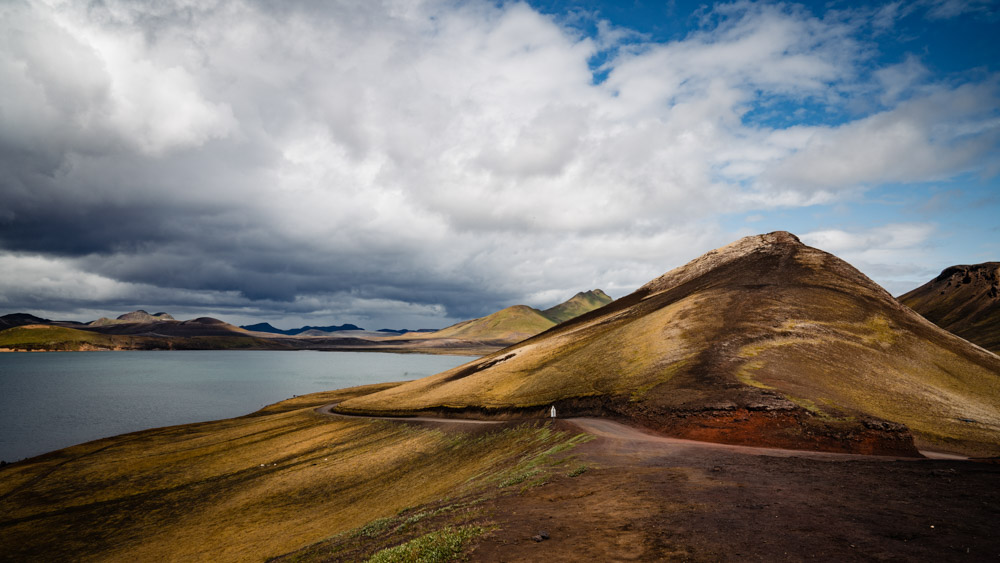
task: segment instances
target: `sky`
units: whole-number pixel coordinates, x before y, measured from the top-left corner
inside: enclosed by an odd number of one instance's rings
[[[213,316],[239,325],[266,321],[281,328],[350,323],[367,328],[438,328],[518,303],[546,308],[593,287],[620,298],[662,273],[743,236],[783,229],[849,262],[896,295],[921,285],[948,266],[1000,259],[1000,2],[968,0],[815,3],[553,0],[521,2],[426,0],[288,1],[220,0],[106,1],[4,0],[0,8],[0,313],[27,312],[48,318],[86,321],[139,309],[186,318]]]

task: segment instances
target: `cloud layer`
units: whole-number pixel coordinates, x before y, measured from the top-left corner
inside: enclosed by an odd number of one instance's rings
[[[719,7],[683,40],[657,44],[603,21],[595,36],[520,3],[391,0],[325,3],[175,2],[9,2],[0,7],[0,261],[0,306],[84,315],[101,306],[143,305],[214,311],[232,318],[328,318],[339,322],[444,324],[518,302],[549,305],[594,286],[619,295],[733,236],[717,220],[722,215],[831,202],[889,182],[923,182],[985,172],[1000,143],[1000,86],[993,75],[956,83],[934,82],[917,58],[873,71],[865,34],[877,17],[835,13],[820,18],[794,6],[739,3]],[[836,246],[844,237],[828,231],[813,237]],[[772,117],[806,112],[791,124]],[[818,110],[842,119],[809,118]],[[938,2],[933,8],[944,15],[951,4]]]

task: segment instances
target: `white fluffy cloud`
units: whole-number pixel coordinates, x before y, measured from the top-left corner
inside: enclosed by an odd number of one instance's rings
[[[870,275],[879,279],[884,287],[895,295],[914,288],[923,283],[937,272],[927,266],[926,257],[937,231],[934,225],[926,223],[894,223],[878,227],[848,231],[840,230],[825,230],[803,233],[800,238],[804,243],[833,253]]]
[[[957,85],[933,85],[916,58],[863,79],[867,47],[857,40],[856,24],[784,6],[742,2],[718,7],[700,31],[666,44],[637,42],[637,36],[599,21],[597,37],[587,37],[522,3],[423,1],[303,3],[109,1],[98,4],[41,0],[0,5],[0,193],[7,204],[0,214],[0,248],[65,263],[107,290],[78,297],[96,302],[128,287],[161,288],[173,295],[199,294],[224,307],[361,311],[356,303],[411,304],[421,315],[460,318],[519,301],[548,306],[578,290],[600,286],[619,295],[730,237],[716,222],[717,215],[830,201],[883,182],[937,180],[980,169],[986,155],[995,154],[1000,130],[996,81]],[[836,125],[768,126],[746,119],[747,112],[766,104],[816,104],[840,109],[860,90],[879,102],[881,111]],[[604,48],[615,54],[605,62],[606,80],[596,82],[589,63]]]

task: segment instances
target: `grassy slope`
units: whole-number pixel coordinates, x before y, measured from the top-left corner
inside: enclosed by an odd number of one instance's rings
[[[139,343],[150,340],[139,337],[106,335],[88,331],[48,325],[26,325],[0,331],[0,348],[35,350],[70,350],[93,349],[131,349]]]
[[[992,262],[969,266],[955,266],[946,269],[935,279],[901,296],[899,300],[937,325],[995,353],[1000,353],[1000,262]]]
[[[611,302],[613,300],[601,290],[598,289],[579,293],[565,302],[543,311],[542,314],[557,324],[564,322],[601,307]]]
[[[421,339],[455,339],[513,343],[535,335],[555,325],[553,321],[544,316],[540,311],[524,305],[518,305],[506,308],[484,317],[462,322],[432,333],[418,334],[407,334],[400,338]]]
[[[451,433],[394,422],[329,418],[313,412],[313,407],[392,386],[386,384],[297,397],[242,418],[150,430],[96,441],[47,454],[0,469],[0,545],[4,546],[3,557],[15,560],[67,560],[88,559],[140,561],[179,560],[239,561],[282,554],[413,506],[489,486],[497,475],[571,438],[538,425]]]
[[[679,413],[703,410],[800,408],[818,419],[853,425],[856,417],[873,416],[908,425],[922,445],[967,452],[974,455],[1000,455],[1000,360],[941,330],[894,301],[889,294],[838,258],[781,237],[777,242],[751,236],[671,272],[608,307],[579,318],[515,346],[446,372],[342,404],[345,410],[372,412],[408,412],[441,408],[520,408],[561,402],[572,408],[574,398],[601,398],[618,402],[617,410],[653,425]]]
[[[410,333],[394,338],[400,340],[459,340],[473,342],[486,342],[496,344],[512,344],[536,335],[560,323],[598,308],[610,302],[611,298],[598,289],[578,294],[565,302],[544,311],[539,310],[523,305],[518,305],[506,308],[484,317],[461,322],[435,332],[420,334]]]

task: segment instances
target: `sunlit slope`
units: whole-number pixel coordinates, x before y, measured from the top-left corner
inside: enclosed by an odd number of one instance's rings
[[[517,305],[500,310],[487,316],[456,324],[436,332],[427,334],[427,338],[454,338],[470,340],[503,341],[516,342],[539,333],[555,325],[553,321],[547,318],[537,310],[524,305]]]
[[[599,289],[596,289],[585,292],[581,292],[565,302],[543,311],[542,314],[557,324],[571,319],[601,307],[611,302],[612,298]]]
[[[543,311],[524,305],[512,306],[483,317],[461,322],[437,331],[428,333],[409,333],[385,340],[450,340],[489,343],[499,345],[509,345],[538,334],[562,322],[598,308],[612,300],[600,289],[579,293],[565,302]]]
[[[48,325],[24,325],[11,328],[0,330],[0,348],[30,350],[59,350],[128,349],[147,340],[127,337],[120,337],[64,327]]]
[[[314,407],[395,384],[386,384],[296,397],[245,417],[148,430],[78,445],[0,468],[0,543],[5,561],[262,561],[411,508],[447,497],[497,491],[497,480],[522,459],[535,457],[557,446],[565,448],[572,436],[541,425],[492,428],[484,426],[450,432],[378,420],[332,418],[315,413]],[[403,542],[408,530],[395,534]]]
[[[1000,359],[944,331],[897,303],[887,292],[841,259],[802,244],[791,234],[780,232],[746,238],[711,252],[648,283],[634,293],[522,343],[446,372],[341,404],[342,410],[392,413],[459,410],[500,414],[512,411],[542,414],[553,403],[563,414],[590,413],[631,418],[638,423],[680,435],[717,441],[879,452],[894,450],[893,440],[903,440],[900,429],[886,420],[907,425],[921,444],[979,455],[1000,453]]]
[[[899,300],[937,325],[995,353],[1000,353],[1000,262],[989,262],[975,265],[961,265],[949,267],[933,280],[901,296]]]

